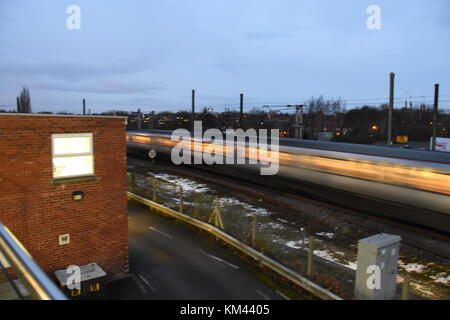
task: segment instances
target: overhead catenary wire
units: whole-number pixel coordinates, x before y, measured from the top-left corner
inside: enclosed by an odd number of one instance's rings
[[[256,108],[257,109],[265,107],[274,108],[274,109],[278,108],[277,112],[292,110],[286,106],[307,105],[312,98],[306,99],[281,100],[279,101],[247,101],[246,105],[250,105],[250,109]],[[388,98],[355,98],[347,99],[342,97],[336,98],[324,98],[320,95],[318,98],[322,97],[324,101],[341,101],[343,106],[348,106],[352,107],[357,106],[378,106],[388,103]],[[425,104],[431,104],[435,101],[426,98],[432,98],[435,96],[426,94],[413,96],[404,88],[403,89],[407,95],[394,98],[395,104],[396,107],[400,107],[400,102],[402,105],[406,98],[410,104],[418,105]],[[206,108],[212,108],[214,112],[222,112],[224,111],[239,112],[239,97],[237,97],[236,102],[232,103],[211,104],[203,101],[197,108],[197,112],[201,112]],[[439,100],[440,106],[440,111],[445,111],[450,109],[450,99]],[[0,104],[0,109],[15,109],[15,105],[9,103]],[[192,106],[182,106],[175,108],[179,111],[188,111]],[[160,108],[155,108],[149,111],[146,110],[141,112],[148,114],[155,111]],[[443,98],[450,97],[450,94],[441,94],[440,97]],[[130,109],[134,107],[125,107],[123,108]],[[160,113],[165,111],[156,111]]]

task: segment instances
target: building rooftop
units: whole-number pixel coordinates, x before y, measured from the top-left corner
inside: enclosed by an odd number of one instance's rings
[[[28,116],[49,117],[68,117],[97,118],[113,118],[122,119],[126,119],[129,117],[123,116],[112,116],[92,115],[81,115],[61,114],[45,114],[25,113],[1,113],[0,111],[0,116]]]

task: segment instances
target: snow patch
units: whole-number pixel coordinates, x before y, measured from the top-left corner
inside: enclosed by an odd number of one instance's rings
[[[333,239],[336,235],[335,233],[327,232],[318,232],[320,233],[316,233],[316,235],[329,238],[329,239]]]
[[[340,262],[340,260],[335,258],[331,252],[324,250],[314,250],[314,255],[316,255],[324,259],[340,265],[350,269],[355,270],[357,269],[357,263],[349,261],[347,261],[344,263]],[[340,252],[335,252],[340,255],[344,255],[344,253]]]
[[[167,174],[156,174],[149,172],[147,173],[151,175],[154,177],[182,187],[183,188],[183,192],[187,192],[204,193],[210,191],[210,189],[204,184],[199,183],[188,179],[180,178],[179,177]]]
[[[284,244],[287,246],[294,249],[301,249],[302,247],[302,242],[304,241],[300,240],[298,241],[289,241],[286,243]],[[305,240],[305,244],[306,246],[306,242]]]
[[[239,206],[249,212],[245,215],[247,216],[251,216],[255,215],[260,216],[268,216],[272,214],[271,212],[263,208],[261,208],[255,207],[247,203],[245,203],[235,198],[222,198],[220,199],[219,200],[219,204],[222,205],[227,204],[225,205],[230,205]]]
[[[435,283],[439,283],[446,284],[450,282],[450,276],[449,276],[445,273],[440,273],[435,276],[430,276],[434,281]]]
[[[286,228],[282,225],[277,223],[270,222],[265,225],[272,227],[270,228],[275,229],[282,230]]]
[[[422,273],[425,271],[426,267],[427,266],[420,264],[416,263],[412,263],[404,264],[400,259],[399,264],[405,271],[410,272]]]

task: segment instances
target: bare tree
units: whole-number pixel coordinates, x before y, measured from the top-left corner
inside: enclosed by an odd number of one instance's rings
[[[344,110],[345,104],[341,99],[331,99],[325,100],[323,96],[316,98],[314,97],[309,100],[306,104],[307,111],[308,113],[306,118],[309,125],[309,139],[313,139],[316,135],[317,131],[326,131],[335,130],[337,126],[342,126],[339,120],[340,116],[340,113]]]
[[[25,87],[23,87],[18,98],[17,99],[17,112],[20,113],[31,113],[31,102],[30,98],[29,89]]]

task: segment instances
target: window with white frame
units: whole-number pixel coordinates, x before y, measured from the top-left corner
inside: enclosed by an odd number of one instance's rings
[[[92,133],[81,133],[79,134],[52,134],[53,179],[87,176],[94,175],[93,137]]]

